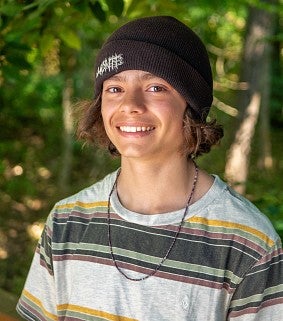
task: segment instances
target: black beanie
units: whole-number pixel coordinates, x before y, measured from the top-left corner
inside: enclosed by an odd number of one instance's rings
[[[102,90],[102,85],[105,80],[118,73],[127,70],[142,70],[153,74],[165,80],[177,90],[184,98],[192,110],[192,117],[201,120],[205,120],[213,100],[213,82],[211,69],[207,52],[204,45],[198,36],[189,28],[184,24],[172,17],[168,16],[153,16],[130,21],[115,31],[105,42],[97,56],[95,70],[96,81],[95,86],[95,99]]]

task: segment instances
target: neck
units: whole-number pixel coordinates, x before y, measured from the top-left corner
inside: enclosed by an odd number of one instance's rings
[[[183,158],[176,159],[160,164],[148,164],[144,163],[140,164],[131,160],[122,158],[121,171],[117,184],[117,189],[120,200],[124,207],[132,211],[144,214],[153,214],[169,212],[184,208],[188,202],[188,198],[192,188],[196,172],[194,163],[190,160]]]

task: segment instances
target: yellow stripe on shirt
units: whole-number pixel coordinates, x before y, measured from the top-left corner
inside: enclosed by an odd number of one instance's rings
[[[88,208],[103,207],[107,207],[108,203],[107,201],[93,202],[86,203],[78,201],[77,202],[64,204],[60,205],[58,205],[54,208],[58,209],[62,209],[67,208],[65,209],[76,207],[74,206],[78,206],[82,208]]]
[[[105,318],[106,320],[113,321],[139,321],[136,319],[134,319],[122,316],[112,314],[102,311],[84,307],[76,305],[70,304],[62,304],[57,307],[58,311],[58,312],[63,311],[67,311],[80,313],[89,315],[97,317]]]
[[[57,315],[55,315],[46,310],[43,305],[41,301],[26,290],[23,290],[23,294],[22,295],[26,298],[32,303],[39,307],[41,311],[44,316],[51,320],[58,321],[58,319]]]
[[[235,223],[227,221],[219,220],[213,220],[200,217],[192,217],[187,220],[187,222],[194,223],[204,224],[208,226],[223,227],[241,230],[257,237],[266,243],[266,244],[271,247],[276,243],[265,234],[261,232],[256,229],[250,227],[239,223]]]

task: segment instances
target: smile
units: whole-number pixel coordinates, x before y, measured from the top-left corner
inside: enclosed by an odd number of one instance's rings
[[[131,132],[129,133],[138,132],[146,132],[150,131],[154,129],[154,127],[142,127],[126,126],[122,126],[118,128],[123,132]]]

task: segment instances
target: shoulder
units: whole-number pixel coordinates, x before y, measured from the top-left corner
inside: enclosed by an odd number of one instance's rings
[[[64,212],[69,212],[75,209],[79,209],[83,211],[85,210],[92,209],[99,207],[103,207],[107,205],[109,193],[114,182],[116,176],[116,172],[112,172],[106,176],[101,180],[90,186],[82,190],[75,194],[61,200],[56,203],[52,211],[57,213]]]
[[[70,242],[70,240],[74,243],[78,241],[94,218],[98,219],[104,218],[107,212],[108,202],[108,196],[116,176],[115,172],[110,174],[109,174],[101,180],[75,194],[61,200],[57,202],[49,214],[46,221],[46,232],[53,241],[61,243],[63,242]]]
[[[208,193],[209,197],[206,201],[205,211],[199,211],[197,216],[206,220],[211,225],[220,227],[228,233],[232,233],[233,235],[244,236],[248,238],[256,238],[261,243],[265,243],[266,250],[272,247],[276,244],[280,243],[280,239],[269,219],[253,204],[246,198],[239,194],[235,191],[217,176],[215,176],[215,180],[213,185]]]
[[[260,211],[254,204],[245,197],[241,195],[234,190],[228,185],[222,181],[219,182],[224,187],[222,195],[218,195],[220,196],[217,203],[224,208],[227,209],[226,214],[229,218],[232,218],[240,223],[253,226],[261,229],[265,229],[272,234],[273,228],[271,223],[265,214]],[[223,204],[221,204],[220,199],[222,199]]]

